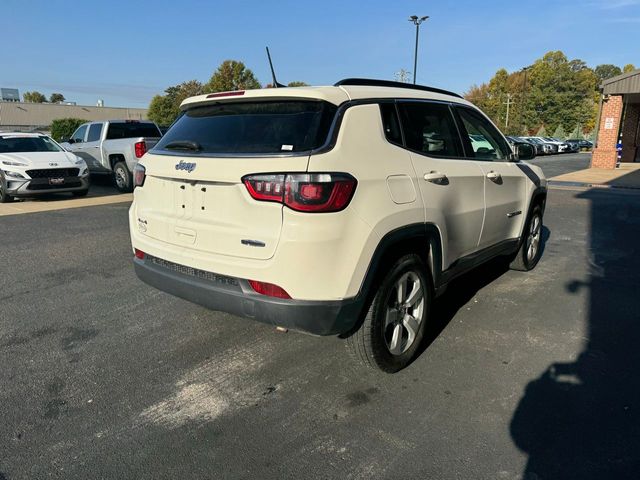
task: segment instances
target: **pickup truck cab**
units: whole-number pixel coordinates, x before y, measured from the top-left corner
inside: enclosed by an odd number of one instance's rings
[[[149,121],[125,120],[110,120],[112,121],[94,122],[86,123],[78,127],[71,137],[62,143],[63,147],[84,159],[88,166],[91,174],[106,174],[113,175],[117,189],[122,192],[130,192],[133,188],[132,172],[139,159],[158,142],[162,135],[157,125]]]

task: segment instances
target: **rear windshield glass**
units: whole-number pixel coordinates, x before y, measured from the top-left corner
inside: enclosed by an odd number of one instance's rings
[[[63,150],[47,137],[21,137],[17,136],[13,137],[0,135],[0,153],[13,153],[36,152],[59,152]]]
[[[106,139],[118,139],[140,137],[160,137],[161,135],[155,124],[151,123],[144,123],[133,122],[129,123],[113,123],[109,124],[107,135]]]
[[[278,102],[225,103],[196,107],[186,111],[173,125],[156,146],[157,150],[187,153],[236,154],[269,154],[311,151],[325,143],[337,107],[329,103],[320,101],[276,101]]]

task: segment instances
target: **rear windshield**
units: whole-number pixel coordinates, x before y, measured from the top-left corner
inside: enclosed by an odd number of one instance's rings
[[[106,139],[117,139],[141,137],[160,137],[161,135],[157,126],[152,123],[146,123],[132,122],[130,123],[111,123],[109,126]]]
[[[50,138],[42,136],[40,137],[1,136],[0,134],[0,153],[13,153],[36,152],[59,152],[63,150],[54,142]]]
[[[237,103],[221,103],[189,109],[176,121],[156,146],[156,150],[186,153],[232,154],[277,154],[308,151],[319,147],[325,143],[337,106],[321,101],[275,101],[271,102]]]

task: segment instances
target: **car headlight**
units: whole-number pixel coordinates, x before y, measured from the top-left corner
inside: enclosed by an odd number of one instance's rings
[[[1,162],[5,165],[11,166],[15,166],[26,167],[27,165],[27,164],[19,162],[15,162],[4,160]]]
[[[75,165],[81,166],[86,165],[86,164],[85,160],[80,157],[76,157]]]
[[[15,172],[3,170],[4,175],[8,178],[21,179],[26,179],[26,177],[21,174],[17,172]]]

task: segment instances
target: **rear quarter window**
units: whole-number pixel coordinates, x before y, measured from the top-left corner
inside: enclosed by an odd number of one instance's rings
[[[155,147],[154,151],[174,152],[176,145],[188,143],[198,147],[200,153],[241,155],[246,154],[283,154],[308,151],[318,148],[326,142],[331,125],[337,109],[335,105],[322,101],[269,101],[262,102],[220,103],[192,108],[183,113]]]
[[[125,123],[110,123],[108,129],[106,139],[117,139],[141,137],[160,137],[161,134],[157,126],[152,123],[129,122]]]

